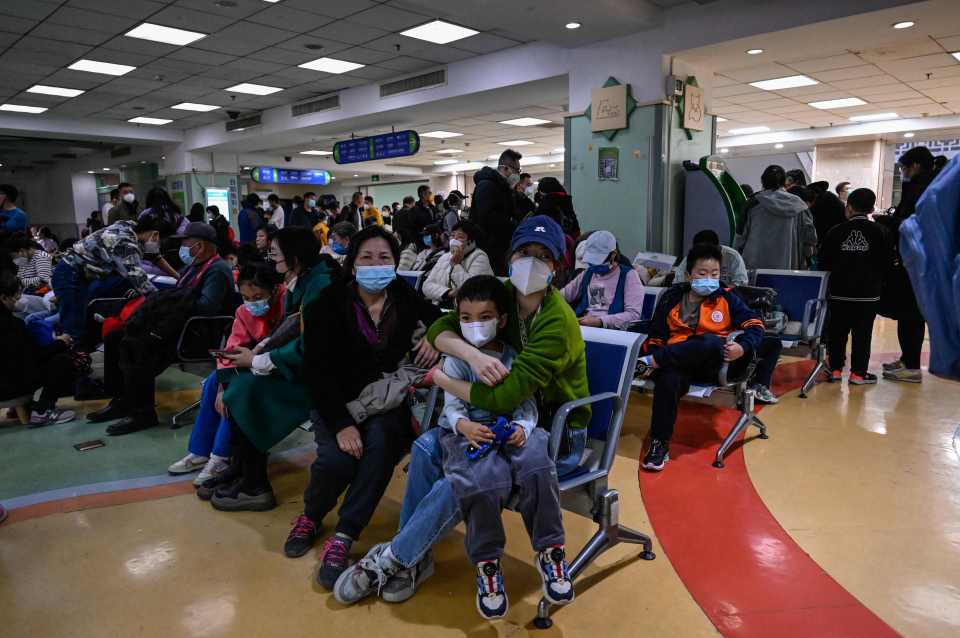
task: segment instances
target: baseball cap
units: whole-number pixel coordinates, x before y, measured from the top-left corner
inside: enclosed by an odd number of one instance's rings
[[[590,234],[591,235],[584,241],[585,247],[583,257],[583,261],[590,266],[600,265],[606,262],[609,256],[617,247],[617,241],[613,234],[605,230],[600,230]]]
[[[193,238],[215,243],[217,239],[216,230],[210,225],[203,222],[191,222],[186,227],[183,233],[173,236],[174,239],[180,239]]]
[[[519,248],[527,244],[536,243],[543,245],[549,250],[554,258],[559,261],[565,253],[565,241],[563,232],[558,224],[552,219],[545,215],[537,215],[525,219],[518,227],[514,233],[511,242],[511,252],[515,252]]]

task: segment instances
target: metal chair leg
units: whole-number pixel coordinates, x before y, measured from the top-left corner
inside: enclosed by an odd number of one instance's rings
[[[740,433],[751,423],[752,417],[749,413],[743,412],[734,427],[725,438],[716,454],[713,466],[721,470],[724,466],[723,461],[724,456]]]
[[[645,560],[652,560],[656,557],[652,550],[652,541],[649,536],[619,525],[619,493],[615,490],[609,490],[600,496],[598,504],[598,518],[599,528],[570,564],[569,569],[571,580],[575,581],[579,574],[601,554],[621,542],[640,544],[645,548],[640,557]],[[534,619],[534,626],[539,629],[546,629],[552,626],[552,620],[549,616],[551,604],[546,598],[542,598],[538,605],[537,615]]]
[[[816,382],[816,377],[826,368],[824,347],[820,344],[815,352],[817,352],[816,365],[812,372],[808,376],[804,382],[800,390],[799,398],[807,398],[807,394],[812,387]]]
[[[760,431],[759,438],[765,440],[769,438],[767,434],[767,426],[762,422],[763,421],[754,415],[752,418],[752,424],[757,427]]]
[[[178,429],[184,425],[178,422],[178,419],[190,413],[199,407],[200,401],[198,400],[179,412],[175,414],[172,418],[171,429]]]

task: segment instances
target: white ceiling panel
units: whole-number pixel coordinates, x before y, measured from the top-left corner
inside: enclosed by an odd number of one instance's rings
[[[811,77],[822,82],[840,82],[845,85],[847,80],[881,76],[885,75],[884,71],[873,65],[862,65],[860,66],[850,67],[826,71],[819,71],[815,73],[811,73]]]
[[[841,55],[790,62],[789,66],[794,69],[803,73],[811,73],[855,66],[859,66],[863,64],[863,60],[851,53]]]
[[[768,64],[748,67],[739,69],[733,69],[724,71],[723,75],[741,82],[752,82],[795,75],[797,74],[795,71],[781,64],[772,63]]]
[[[938,38],[937,40],[944,50],[951,52],[960,51],[960,35],[954,35]]]
[[[872,87],[874,86],[897,85],[902,83],[892,76],[885,74],[875,76],[871,76],[860,78],[853,78],[845,79],[841,84],[846,88]]]
[[[941,48],[934,39],[923,38],[910,42],[902,42],[887,46],[864,50],[858,54],[861,58],[875,63],[931,55],[942,52]]]

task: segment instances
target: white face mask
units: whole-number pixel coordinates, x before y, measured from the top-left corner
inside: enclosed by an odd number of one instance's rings
[[[510,263],[509,276],[510,280],[521,295],[530,295],[546,289],[552,281],[554,274],[549,265],[534,257],[524,257]]]
[[[464,246],[464,242],[454,238],[449,239],[449,247],[452,252],[455,248],[459,248]]]
[[[123,199],[126,203],[131,204],[135,201],[135,194],[131,192],[123,195]]]
[[[495,318],[487,321],[466,323],[460,322],[461,332],[464,339],[476,347],[480,348],[490,342],[496,337],[498,329],[498,322]]]

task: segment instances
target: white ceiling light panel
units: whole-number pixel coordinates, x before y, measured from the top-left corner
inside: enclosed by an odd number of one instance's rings
[[[750,83],[750,85],[756,88],[769,91],[773,91],[815,85],[820,83],[809,77],[802,75],[796,75],[759,81]]]
[[[440,20],[436,20],[401,32],[401,35],[426,41],[436,44],[446,44],[478,34],[478,31],[450,23]]]
[[[184,46],[201,39],[207,36],[207,34],[175,28],[149,23],[144,23],[123,34],[127,37],[140,39],[178,46]]]

